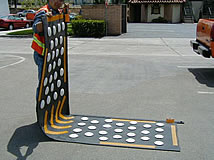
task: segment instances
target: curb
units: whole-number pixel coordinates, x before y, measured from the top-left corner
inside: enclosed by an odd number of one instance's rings
[[[4,37],[15,38],[32,38],[34,36],[30,35],[11,35],[3,34],[5,35],[0,35],[0,37]]]
[[[30,38],[34,36],[30,35],[6,35],[9,33],[20,31],[22,31],[30,29],[30,28],[25,29],[27,28],[23,29],[19,29],[13,30],[9,31],[11,30],[5,31],[0,31],[0,37],[8,37],[21,38]]]

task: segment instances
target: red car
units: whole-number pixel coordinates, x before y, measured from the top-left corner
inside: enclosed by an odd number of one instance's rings
[[[29,28],[31,24],[31,21],[25,20],[22,18],[21,19],[18,15],[12,14],[10,14],[6,16],[1,16],[0,19],[0,27],[3,28],[8,28],[9,30],[13,30],[15,28],[20,28],[24,27]]]

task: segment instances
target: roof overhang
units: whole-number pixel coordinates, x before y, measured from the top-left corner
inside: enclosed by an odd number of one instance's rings
[[[168,4],[183,3],[187,1],[185,0],[129,0],[128,3],[133,3],[148,4]]]

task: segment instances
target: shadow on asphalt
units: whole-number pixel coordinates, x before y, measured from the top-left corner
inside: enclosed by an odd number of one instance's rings
[[[32,154],[34,149],[37,147],[40,142],[42,142],[53,141],[50,139],[45,135],[44,134],[40,128],[37,123],[32,123],[34,124],[27,125],[16,129],[7,146],[7,151],[17,157],[17,160],[26,160],[28,156]]]
[[[194,75],[196,79],[199,83],[204,84],[209,87],[214,87],[214,68],[189,68],[188,70]]]

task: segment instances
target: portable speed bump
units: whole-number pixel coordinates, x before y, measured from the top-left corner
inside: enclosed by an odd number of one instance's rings
[[[66,14],[62,14],[50,17],[42,18],[45,38],[45,55],[42,76],[40,86],[39,96],[37,102],[38,117],[39,123],[44,133],[49,137],[55,140],[62,141],[86,144],[136,148],[175,151],[180,151],[179,143],[177,133],[177,122],[168,123],[165,121],[119,118],[94,116],[78,115],[70,114],[69,109],[68,71],[68,58],[67,35],[67,31]]]

